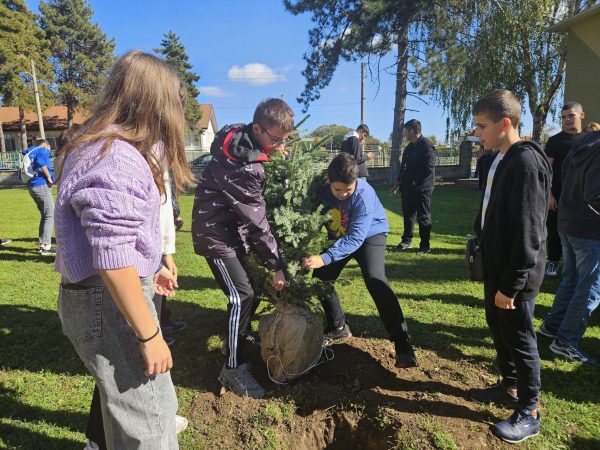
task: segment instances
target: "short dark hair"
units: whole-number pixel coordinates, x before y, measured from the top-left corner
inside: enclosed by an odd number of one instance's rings
[[[361,124],[357,127],[356,131],[362,131],[368,136],[370,136],[370,132],[369,128],[365,123]]]
[[[254,113],[253,122],[268,128],[272,126],[277,126],[287,133],[294,131],[294,114],[291,108],[282,99],[272,98],[260,102]]]
[[[341,182],[345,184],[351,184],[355,182],[358,176],[358,166],[353,156],[352,156],[347,153],[341,153],[333,158],[327,169],[327,175],[329,182]]]
[[[37,138],[35,141],[36,145],[38,146],[47,145],[49,148],[50,146],[50,145],[49,141],[43,138]]]
[[[582,107],[581,103],[577,102],[568,102],[564,104],[561,110],[561,111],[572,110],[583,111],[583,107]]]
[[[504,118],[509,118],[513,127],[517,128],[519,124],[521,116],[521,105],[519,100],[511,91],[503,89],[497,89],[486,94],[477,101],[473,107],[472,113],[475,115],[486,114],[492,121],[497,123]]]
[[[412,130],[415,134],[421,134],[421,124],[418,120],[414,119],[411,119],[404,124],[403,128],[408,128]]]

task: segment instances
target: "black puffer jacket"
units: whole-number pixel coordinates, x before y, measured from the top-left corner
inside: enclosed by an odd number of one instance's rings
[[[266,215],[266,208],[263,192],[266,178],[263,163],[270,159],[251,136],[251,125],[235,124],[226,126],[218,132],[211,146],[211,153],[214,157],[206,167],[197,185],[192,215],[192,235],[195,253],[212,258],[224,258],[242,255],[251,247],[264,262],[269,269],[275,271],[281,269],[281,261],[276,240],[271,232]]]

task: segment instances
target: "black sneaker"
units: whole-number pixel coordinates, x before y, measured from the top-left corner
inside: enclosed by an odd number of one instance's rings
[[[246,335],[245,341],[246,347],[245,346],[246,351],[249,347],[256,346],[260,346],[260,337],[253,331]],[[227,338],[225,338],[220,350],[222,355],[228,356],[228,349]]]
[[[545,327],[545,323],[543,322],[540,327],[538,331],[539,334],[546,337],[550,338],[554,338],[556,337],[556,333],[549,330]]]
[[[395,367],[400,368],[406,368],[417,367],[418,363],[413,349],[411,344],[403,343],[396,343],[395,346],[396,353],[395,360],[396,358]]]
[[[492,433],[502,440],[509,443],[519,443],[531,437],[537,436],[540,431],[540,423],[541,417],[538,410],[536,417],[533,417],[532,412],[526,409],[520,409],[522,410],[517,410],[507,419],[494,425]]]
[[[468,398],[477,402],[484,403],[494,403],[513,409],[517,408],[518,404],[518,397],[511,395],[501,383],[485,388],[480,388],[470,389],[468,392]]]
[[[325,330],[325,340],[328,341],[349,338],[353,336],[347,324],[345,322],[342,326],[338,327],[331,327]]]
[[[394,248],[399,251],[400,251],[408,249],[412,247],[412,245],[411,241],[402,241]]]
[[[427,247],[429,248],[420,248],[417,252],[418,255],[427,255],[431,253],[431,248]]]
[[[562,356],[566,358],[567,360],[572,361],[580,362],[587,365],[596,366],[598,363],[596,359],[584,353],[581,349],[576,346],[571,345],[563,342],[556,337],[550,345],[550,350],[554,353]]]
[[[227,368],[226,364],[223,367],[218,378],[219,382],[225,387],[230,389],[237,394],[241,396],[245,396],[255,398],[261,398],[265,396],[265,390],[258,383],[252,374],[247,363],[243,363],[236,368]]]
[[[169,336],[163,335],[163,338],[165,342],[169,347],[173,345],[175,343],[175,339]]]
[[[165,324],[161,324],[161,329],[163,333],[170,333],[180,331],[186,328],[187,326],[186,322],[180,321],[175,321],[171,320]]]
[[[4,246],[9,244],[13,241],[10,239],[0,239],[0,246]]]
[[[56,249],[53,247],[49,247],[47,248],[43,247],[39,249],[39,251],[40,255],[45,256],[55,256],[56,254]]]

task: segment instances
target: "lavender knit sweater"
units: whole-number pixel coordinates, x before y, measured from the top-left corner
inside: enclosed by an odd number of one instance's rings
[[[97,269],[116,269],[134,266],[139,276],[143,277],[153,274],[159,267],[161,255],[161,241],[159,211],[160,197],[148,165],[137,149],[123,141],[115,141],[107,154],[101,156],[102,142],[85,145],[69,155],[63,167],[61,184],[56,203],[55,220],[57,247],[55,270],[73,284],[97,273]]]

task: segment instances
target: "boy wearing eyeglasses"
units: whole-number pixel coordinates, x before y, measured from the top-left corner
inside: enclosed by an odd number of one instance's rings
[[[285,145],[289,135],[294,128],[294,114],[288,105],[280,99],[269,99],[260,103],[255,111],[252,123],[227,125],[217,133],[211,147],[213,158],[202,173],[197,186],[192,214],[192,233],[195,252],[205,258],[217,282],[229,300],[227,311],[228,325],[226,347],[227,359],[219,375],[219,382],[239,395],[259,398],[264,396],[265,392],[255,379],[244,359],[244,345],[249,335],[251,318],[257,306],[245,266],[244,258],[250,248],[262,259],[266,267],[273,272],[272,285],[277,291],[284,288],[285,280],[277,244],[266,217],[266,206],[263,194],[266,178],[263,163],[270,161],[269,154],[277,152],[285,155]]]

